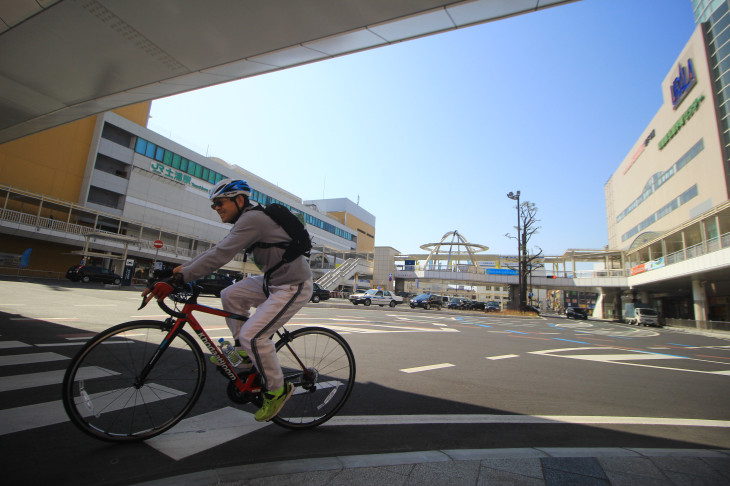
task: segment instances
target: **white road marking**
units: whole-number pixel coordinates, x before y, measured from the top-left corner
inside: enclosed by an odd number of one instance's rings
[[[432,415],[384,415],[362,416],[335,416],[322,426],[367,425],[397,425],[420,424],[486,424],[490,423],[503,424],[554,424],[558,423],[571,424],[604,424],[627,425],[683,426],[730,428],[730,421],[724,420],[640,417],[602,416],[520,415],[485,415],[474,414],[454,415]]]
[[[115,304],[74,304],[75,307],[116,307],[119,305]]]
[[[18,341],[0,341],[0,349],[6,349],[24,347],[31,347],[31,345]]]
[[[55,370],[46,372],[0,377],[0,392],[16,390],[41,386],[54,385],[60,384],[63,380],[65,370]],[[103,368],[95,367],[81,367],[78,372],[78,376],[83,379],[91,379],[102,376],[118,375],[118,373]]]
[[[593,361],[602,361],[606,362],[615,361],[624,361],[628,360],[632,361],[649,360],[685,359],[689,359],[690,358],[661,354],[653,354],[632,353],[628,354],[606,354],[597,355],[583,354],[567,355],[566,357],[577,359]]]
[[[665,361],[672,360],[694,361],[706,363],[720,364],[724,367],[730,366],[729,364],[722,362],[692,358],[660,353],[655,353],[643,351],[638,351],[632,352],[628,350],[609,347],[577,347],[573,348],[564,348],[529,352],[532,354],[557,357],[610,363],[628,366],[645,367],[673,371],[677,371],[730,376],[730,370],[700,370],[674,367],[642,364],[636,361],[657,360]],[[583,350],[591,350],[595,354],[578,354],[574,352]],[[609,354],[602,352],[607,350],[614,351],[619,351],[621,354]]]
[[[443,364],[438,364],[419,367],[410,368],[406,369],[399,370],[406,373],[412,373],[426,371],[451,367],[456,366],[449,363],[441,363]]]
[[[61,423],[68,420],[62,401],[54,401],[0,410],[0,435],[12,433]],[[107,412],[116,411],[127,404],[125,397],[138,392],[133,389],[118,390],[92,395],[91,399],[96,409],[103,409]],[[166,398],[170,398],[184,394],[176,390],[153,383],[149,383],[147,388],[142,391],[142,403],[151,403]],[[149,388],[155,388],[155,393],[148,392]]]
[[[53,353],[35,353],[31,354],[14,355],[4,356],[0,356],[0,366],[6,366],[28,364],[46,362],[64,360],[70,359],[68,357]]]
[[[228,407],[185,419],[170,430],[161,435],[148,440],[145,443],[175,460],[179,460],[230,441],[270,425],[269,422],[256,422],[252,414],[229,407]]]
[[[508,355],[494,356],[490,357],[486,357],[486,359],[491,360],[498,360],[512,358],[518,357],[518,355],[514,354],[510,354]]]

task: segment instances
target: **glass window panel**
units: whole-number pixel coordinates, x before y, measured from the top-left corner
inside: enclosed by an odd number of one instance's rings
[[[195,174],[196,169],[198,166],[198,164],[192,161],[189,161],[188,167],[187,169],[187,173],[194,176]]]
[[[161,162],[163,161],[164,157],[165,150],[163,148],[159,147],[156,148],[155,156],[155,160],[157,160]]]
[[[179,169],[180,167],[180,162],[181,158],[180,155],[176,154],[173,154],[171,166],[176,169]]]
[[[198,163],[196,169],[195,167],[195,172],[194,176],[198,178],[200,178],[202,177],[202,173],[204,168],[200,165]]]
[[[145,155],[146,156],[153,159],[157,148],[155,144],[148,141],[147,145]]]
[[[180,170],[185,172],[186,170],[187,172],[188,163],[188,159],[184,158],[181,158],[180,163]]]
[[[147,140],[138,137],[136,143],[135,148],[135,152],[139,153],[140,154],[145,154],[147,144]]]
[[[207,168],[203,168],[202,174],[201,178],[204,180],[207,180],[209,175],[209,169]]]

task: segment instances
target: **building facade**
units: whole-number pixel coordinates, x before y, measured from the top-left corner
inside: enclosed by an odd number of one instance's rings
[[[60,272],[82,259],[120,272],[130,259],[135,261],[135,274],[146,273],[154,261],[177,264],[208,248],[228,233],[229,229],[210,208],[207,192],[224,177],[246,179],[252,188],[252,201],[263,204],[282,203],[303,218],[316,248],[345,252],[357,251],[358,232],[294,195],[242,168],[219,159],[203,156],[144,127],[149,111],[149,102],[116,112],[109,112],[20,139],[0,146],[0,196],[4,196],[0,231],[4,234],[0,244],[0,253],[7,261],[27,248],[34,248],[29,267]],[[259,270],[250,264],[246,266],[241,255],[225,267],[232,272],[255,273]],[[360,207],[361,219],[375,218]],[[28,225],[22,223],[29,215],[37,218]],[[155,241],[162,241],[162,250],[152,247]],[[374,225],[367,230],[374,235]]]
[[[726,304],[730,295],[730,280],[726,276],[730,267],[730,218],[728,149],[726,76],[730,82],[730,67],[725,52],[730,55],[730,45],[725,40],[730,33],[726,1],[712,6],[724,9],[725,13],[711,12],[694,1],[696,10],[706,22],[700,22],[661,84],[663,103],[605,186],[605,194],[609,249],[625,251],[625,269],[629,272],[628,289],[620,298],[624,305],[649,305],[659,309],[667,318],[730,321],[730,310]]]

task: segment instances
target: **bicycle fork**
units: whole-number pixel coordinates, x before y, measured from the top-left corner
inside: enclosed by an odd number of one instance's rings
[[[140,389],[145,384],[147,377],[154,366],[159,360],[182,328],[185,322],[182,318],[176,321],[171,317],[165,320],[165,324],[172,327],[171,328],[168,333],[152,355],[147,363],[138,376],[137,376],[133,385],[136,389]]]

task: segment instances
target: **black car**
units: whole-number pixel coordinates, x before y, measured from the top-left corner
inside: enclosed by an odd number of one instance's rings
[[[488,301],[485,305],[484,310],[487,312],[498,312],[502,309],[499,303],[495,301]]]
[[[582,319],[585,320],[588,318],[587,311],[586,309],[577,307],[570,307],[566,309],[566,318]]]
[[[470,303],[469,309],[472,310],[486,310],[486,305],[488,305],[484,302],[473,300]]]
[[[202,288],[201,294],[212,294],[219,298],[222,290],[235,282],[234,278],[224,274],[212,273],[201,278],[195,281],[194,284]]]
[[[421,294],[411,299],[410,304],[411,308],[421,307],[427,310],[433,307],[441,310],[443,304],[443,300],[441,296],[435,295],[425,294]]]
[[[121,276],[103,267],[84,265],[75,265],[68,269],[66,274],[66,278],[75,282],[81,281],[83,282],[96,281],[118,285],[121,283]]]
[[[311,302],[316,303],[320,302],[322,300],[328,300],[330,297],[330,291],[321,287],[321,286],[314,282],[313,287],[313,292]]]
[[[466,309],[470,308],[470,303],[469,299],[458,297],[453,297],[449,302],[447,308],[450,309]]]

